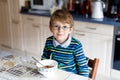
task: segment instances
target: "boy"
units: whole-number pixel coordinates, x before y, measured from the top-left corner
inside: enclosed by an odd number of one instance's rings
[[[57,61],[58,63],[58,68],[66,71],[73,72],[73,73],[82,75],[88,77],[89,73],[88,72],[88,67],[87,63],[86,58],[83,52],[82,45],[79,41],[72,37],[71,38],[71,34],[73,30],[73,19],[71,14],[65,10],[56,10],[53,14],[50,19],[50,24],[49,26],[50,30],[53,34],[53,36],[52,36],[48,38],[47,38],[43,53],[42,58],[43,59],[52,59]]]

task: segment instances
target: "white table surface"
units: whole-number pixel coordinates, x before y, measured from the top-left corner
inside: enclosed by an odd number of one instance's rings
[[[3,71],[4,72],[0,72],[0,80],[91,80],[89,78],[78,75],[74,74],[70,72],[68,72],[61,70],[58,69],[56,72],[48,77],[44,78],[46,77],[40,78],[41,77],[37,77],[33,76],[35,77],[28,75],[30,76],[26,76],[20,77],[12,75],[10,73]],[[2,57],[5,55],[0,56]],[[8,53],[7,54],[8,56]],[[23,56],[22,55],[22,57],[23,57]],[[18,59],[18,61],[19,61],[19,60]]]
[[[88,78],[80,75],[74,74],[70,72],[68,72],[61,70],[57,70],[57,71],[53,78],[50,79],[53,80],[92,80]]]

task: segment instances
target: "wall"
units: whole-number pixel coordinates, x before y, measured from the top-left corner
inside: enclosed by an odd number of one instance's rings
[[[20,4],[20,6],[24,6],[24,4],[25,0],[19,0]]]

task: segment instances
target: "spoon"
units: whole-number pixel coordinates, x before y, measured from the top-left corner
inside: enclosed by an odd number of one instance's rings
[[[43,64],[39,62],[36,58],[32,56],[33,59],[41,65],[44,66]]]

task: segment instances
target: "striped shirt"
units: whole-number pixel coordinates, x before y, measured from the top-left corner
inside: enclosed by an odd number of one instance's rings
[[[82,75],[88,77],[89,73],[87,62],[86,58],[83,52],[82,43],[81,45],[80,41],[76,40],[75,38],[71,37],[71,41],[68,47],[65,48],[59,45],[55,47],[53,43],[54,37],[52,36],[48,38],[47,38],[44,49],[42,57],[42,59],[50,59],[50,58],[57,61],[58,63],[58,68],[66,71],[73,72],[73,73]]]

